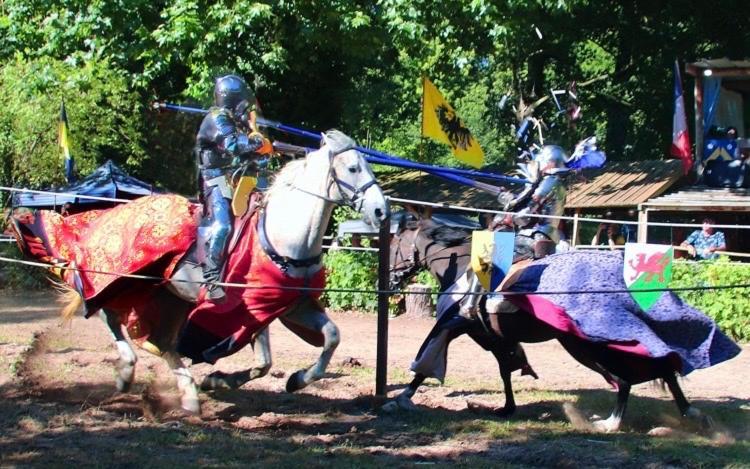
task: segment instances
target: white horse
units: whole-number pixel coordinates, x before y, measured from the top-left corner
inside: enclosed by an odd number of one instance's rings
[[[355,148],[355,142],[341,132],[330,131],[323,135],[323,146],[302,159],[287,164],[276,177],[264,200],[265,231],[269,245],[263,251],[275,251],[275,255],[268,255],[292,278],[309,278],[322,268],[321,256],[323,236],[335,205],[349,205],[360,213],[365,221],[377,227],[389,214],[389,206],[366,160]],[[200,413],[197,385],[176,349],[178,336],[195,305],[202,277],[199,267],[184,259],[175,269],[171,283],[157,291],[151,303],[159,309],[159,326],[150,335],[147,350],[161,355],[166,361],[176,377],[183,409],[193,413]],[[318,301],[311,299],[289,304],[281,318],[284,324],[306,341],[323,348],[319,359],[307,369],[298,370],[289,379],[286,387],[291,393],[321,378],[340,340],[338,328],[328,317]],[[132,384],[137,357],[126,337],[121,320],[121,313],[108,309],[105,304],[100,313],[115,340],[120,359],[116,366],[118,390],[126,392]],[[267,328],[255,331],[254,342],[260,345],[254,368],[230,374],[215,372],[204,381],[203,388],[237,387],[249,380],[265,375],[271,367],[270,345]],[[23,231],[24,227],[17,219],[14,224],[17,230]],[[79,306],[82,298],[77,297],[71,308]]]

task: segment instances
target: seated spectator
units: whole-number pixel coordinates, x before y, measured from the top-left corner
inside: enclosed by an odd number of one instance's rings
[[[726,251],[726,243],[724,233],[713,228],[715,220],[707,216],[703,221],[702,229],[693,231],[686,240],[679,245],[687,249],[690,257],[700,260],[707,260],[719,258],[719,251]]]
[[[610,249],[614,250],[616,246],[620,246],[625,244],[625,240],[616,224],[601,223],[598,228],[596,233],[592,239],[591,244],[593,246],[609,246]],[[602,234],[606,232],[606,237]]]

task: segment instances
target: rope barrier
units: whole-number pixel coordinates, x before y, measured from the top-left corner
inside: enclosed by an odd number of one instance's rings
[[[499,210],[485,209],[456,205],[445,203],[438,203],[392,197],[389,197],[389,200],[397,203],[417,205],[461,211],[480,213],[507,215],[517,215],[517,212],[512,212]],[[559,215],[524,214],[523,217],[528,218],[542,218],[573,221],[599,223],[608,223],[632,225],[639,225],[638,221],[612,219],[602,218],[594,218],[578,217]],[[681,227],[698,228],[702,227],[702,224],[677,223],[655,222],[646,222],[647,226]],[[750,229],[750,225],[711,225],[715,228],[732,229]]]
[[[480,213],[508,215],[516,215],[516,212],[468,207],[444,203],[439,203],[393,197],[387,197],[388,200],[396,203],[417,205],[461,211]],[[41,194],[74,197],[81,199],[88,199],[109,202],[125,203],[133,201],[129,199],[124,199],[68,193],[16,188],[4,186],[0,186],[0,191]],[[573,217],[574,216],[556,215],[524,214],[523,216],[527,218],[542,218],[584,222],[601,223],[610,223],[628,225],[639,225],[638,221],[601,218]],[[692,228],[700,228],[703,224],[689,223],[646,222],[647,226],[679,227]],[[717,225],[713,228],[728,229],[750,229],[750,225]]]
[[[102,271],[63,266],[40,262],[15,259],[0,256],[0,261],[45,268],[54,268],[129,278],[140,280],[146,280],[161,283],[168,282],[194,284],[210,284],[228,288],[241,288],[249,290],[271,290],[316,292],[400,295],[459,295],[482,296],[495,294],[496,292],[479,291],[481,292],[467,291],[449,292],[365,289],[298,287],[274,286],[251,286],[246,284],[223,282],[213,282],[195,281],[180,279],[168,279],[161,277],[124,273]],[[582,295],[597,294],[613,294],[678,291],[698,291],[736,289],[745,289],[750,288],[750,284],[704,286],[686,287],[634,289],[615,289],[556,291],[507,291],[499,292],[506,296],[533,295],[567,295],[578,294]]]
[[[33,194],[71,197],[76,198],[112,202],[125,203],[133,201],[129,199],[121,199],[106,197],[77,194],[75,193],[57,192],[37,190],[13,188],[13,187],[0,186],[0,191],[16,192],[23,193],[31,193]]]

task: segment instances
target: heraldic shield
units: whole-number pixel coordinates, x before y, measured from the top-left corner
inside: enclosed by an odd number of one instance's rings
[[[510,269],[513,261],[515,234],[511,232],[474,231],[472,236],[471,265],[483,288],[488,291],[494,291],[500,284]]]
[[[634,299],[645,312],[666,292],[662,291],[638,291],[640,290],[663,289],[667,288],[671,280],[672,275],[673,247],[669,245],[663,245],[640,243],[627,243],[625,247],[624,266],[623,273],[625,283]]]

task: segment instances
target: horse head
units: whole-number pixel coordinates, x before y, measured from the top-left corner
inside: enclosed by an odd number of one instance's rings
[[[362,215],[364,221],[372,226],[377,227],[391,214],[388,202],[382,192],[368,163],[360,152],[356,148],[355,141],[338,130],[330,130],[323,135],[324,146],[320,149],[328,151],[330,164],[330,177],[333,185],[336,189],[335,194],[329,194],[331,198],[338,203],[350,206]]]
[[[443,224],[428,218],[420,218],[407,220],[401,224],[398,231],[391,239],[390,278],[391,288],[396,288],[422,268],[427,269],[438,281],[443,290],[455,281],[457,277],[465,271],[469,260],[471,233],[467,229]]]
[[[402,219],[399,225],[397,232],[392,236],[390,244],[390,268],[389,285],[390,289],[394,289],[398,288],[420,268],[419,257],[419,251],[417,247],[417,240],[421,225],[419,221]]]

